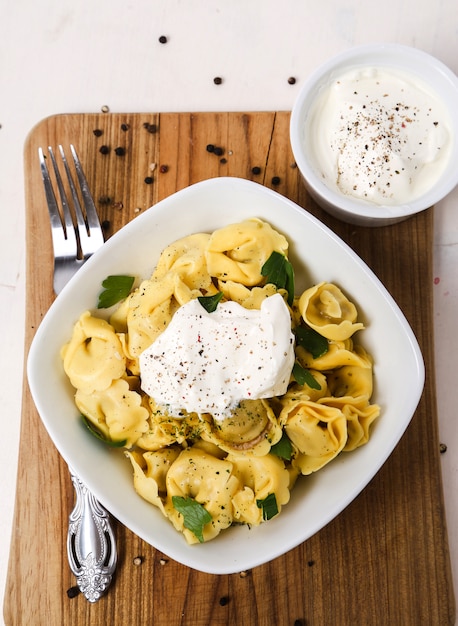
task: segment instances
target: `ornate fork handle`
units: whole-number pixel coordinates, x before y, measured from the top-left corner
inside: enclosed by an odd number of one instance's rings
[[[96,602],[103,594],[110,584],[116,567],[117,559],[116,545],[109,514],[106,510],[98,501],[77,475],[70,469],[73,484],[75,489],[76,497],[75,506],[69,517],[69,529],[67,541],[67,547],[69,563],[72,571],[76,577],[78,586],[89,602]]]

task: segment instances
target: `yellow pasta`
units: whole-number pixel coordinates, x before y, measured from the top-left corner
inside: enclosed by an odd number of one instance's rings
[[[233,524],[257,525],[282,512],[298,479],[320,470],[343,452],[351,452],[370,441],[371,426],[380,414],[380,407],[373,403],[373,358],[357,341],[358,332],[365,330],[356,305],[334,283],[322,282],[291,298],[287,286],[271,282],[262,269],[274,252],[287,261],[288,241],[267,222],[254,218],[207,233],[194,233],[165,247],[151,276],[143,280],[115,309],[108,322],[87,311],[82,313],[61,353],[64,370],[75,389],[75,405],[108,442],[124,442],[124,452],[132,466],[134,488],[142,498],[158,508],[190,544],[211,540]],[[192,299],[218,295],[254,312],[267,299],[280,293],[290,312],[292,330],[298,333],[294,347],[295,366],[283,379],[287,391],[274,397],[244,398],[225,416],[171,409],[142,391],[140,357],[168,327],[175,313]],[[321,341],[319,350],[299,339],[301,330],[315,334]],[[186,506],[196,507],[202,523],[197,530],[186,515]],[[202,346],[200,354],[211,348]]]

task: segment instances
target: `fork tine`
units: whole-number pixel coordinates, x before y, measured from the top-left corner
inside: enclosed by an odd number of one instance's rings
[[[82,167],[75,148],[73,144],[70,144],[70,148],[72,155],[82,195],[85,208],[87,224],[91,241],[90,249],[84,250],[85,256],[89,255],[104,243],[103,233],[95,205]]]
[[[38,151],[41,171],[51,224],[53,247],[55,256],[66,254],[70,257],[77,254],[77,243],[68,203],[63,204],[64,216],[64,221],[59,210],[57,200],[53,188],[45,158],[42,148],[40,147]],[[58,178],[59,190],[63,184],[62,183],[55,161],[53,151],[49,149],[54,169]]]

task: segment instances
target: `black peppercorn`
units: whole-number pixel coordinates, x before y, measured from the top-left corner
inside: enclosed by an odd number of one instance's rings
[[[104,132],[100,129],[95,129],[94,131],[93,129],[93,133],[96,137],[100,137],[103,133]]]
[[[214,78],[213,81],[215,85],[219,85],[222,84],[223,81],[221,77],[218,76]]]
[[[156,124],[150,124],[152,123],[145,122],[143,125],[143,126],[148,132],[153,134],[157,132],[157,128]]]
[[[163,44],[167,43],[168,40],[166,36],[164,35],[163,35],[159,37],[159,41],[162,45]]]
[[[259,175],[261,172],[261,168],[257,166],[253,166],[251,170],[252,174],[257,175]]]
[[[211,153],[213,153],[215,149],[215,146],[213,144],[209,144],[206,146],[206,150]]]
[[[80,592],[80,589],[76,586],[72,586],[74,587],[70,587],[67,591],[67,594],[68,598],[73,598],[77,596]]]
[[[280,177],[276,176],[273,176],[271,180],[272,185],[276,185],[280,184],[281,180]]]
[[[124,156],[126,152],[124,147],[117,147],[115,150],[115,154],[118,156]]]
[[[168,170],[169,169],[167,165],[161,165],[159,169],[161,173],[166,173]]]
[[[108,154],[110,150],[110,148],[108,146],[104,145],[102,145],[99,150],[101,154]]]
[[[288,82],[290,85],[294,85],[296,82],[296,78],[294,77],[290,77],[288,78]]]
[[[124,123],[122,124],[121,125],[121,131],[122,129],[125,133],[128,129],[129,131],[129,124]]]
[[[153,177],[147,176],[146,178],[145,176],[144,182],[147,184],[152,184],[153,182]]]
[[[215,147],[213,151],[215,155],[220,156],[224,153],[224,152],[223,148],[219,147]]]
[[[230,599],[226,596],[224,596],[220,598],[219,603],[222,606],[224,606],[228,604],[229,600]]]

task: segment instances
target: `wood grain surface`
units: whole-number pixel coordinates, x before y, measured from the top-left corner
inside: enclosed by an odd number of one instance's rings
[[[68,590],[76,584],[65,559],[67,519],[74,500],[69,473],[43,427],[24,382],[23,406],[16,504],[4,613],[7,626],[157,625],[222,626],[355,626],[444,626],[454,623],[455,611],[441,482],[435,396],[432,301],[433,209],[397,225],[376,229],[348,226],[326,215],[311,201],[303,187],[289,147],[289,114],[285,112],[254,113],[78,114],[54,116],[39,123],[30,133],[25,148],[27,252],[26,354],[35,331],[53,299],[51,239],[37,155],[38,146],[76,145],[108,236],[162,198],[199,180],[224,175],[248,178],[274,188],[323,220],[370,265],[403,309],[419,341],[426,362],[426,384],[420,405],[402,440],[378,474],[350,506],[310,540],[272,562],[240,574],[218,576],[200,573],[175,563],[117,523],[116,530],[119,553],[118,571],[108,593],[97,604],[89,604],[81,594],[69,598]],[[223,149],[222,156],[207,151],[208,143]],[[260,174],[252,174],[252,167],[260,167]]]

